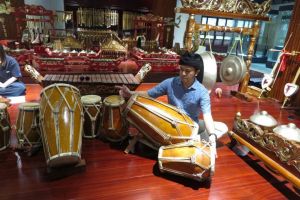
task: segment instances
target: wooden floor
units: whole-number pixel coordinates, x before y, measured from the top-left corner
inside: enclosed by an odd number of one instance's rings
[[[290,184],[282,178],[272,173],[265,168],[262,162],[250,154],[242,158],[229,148],[230,138],[226,135],[218,141],[216,168],[216,172],[212,179],[211,184],[197,182],[172,175],[160,174],[157,163],[157,153],[149,148],[141,144],[137,145],[135,154],[123,154],[126,142],[114,144],[98,139],[83,139],[82,156],[86,162],[85,170],[59,179],[51,180],[46,172],[46,165],[43,151],[39,151],[36,155],[30,157],[26,153],[18,151],[21,160],[17,162],[16,152],[11,148],[0,152],[0,199],[31,199],[126,199],[130,200],[135,199],[147,200],[154,199],[229,199],[298,199],[300,196]],[[243,118],[247,118],[259,110],[266,110],[282,124],[293,122],[300,128],[300,117],[291,112],[280,109],[280,105],[274,101],[269,99],[261,100],[256,99],[252,102],[242,101],[229,95],[229,91],[237,88],[219,85],[217,87],[223,87],[223,96],[219,99],[212,93],[212,109],[214,120],[226,123],[231,130],[235,113],[241,111]],[[38,101],[41,88],[39,85],[27,85],[26,101]],[[12,124],[16,121],[18,105],[13,105],[9,108]],[[155,84],[141,84],[137,90],[150,89]],[[165,101],[166,97],[160,99]]]

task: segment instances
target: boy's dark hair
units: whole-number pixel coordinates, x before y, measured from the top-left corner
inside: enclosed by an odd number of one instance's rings
[[[198,54],[187,52],[185,52],[181,57],[179,63],[180,65],[184,65],[193,67],[197,70],[203,71],[203,62],[202,57]]]

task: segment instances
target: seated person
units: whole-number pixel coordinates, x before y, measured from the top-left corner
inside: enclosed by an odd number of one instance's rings
[[[13,57],[6,55],[4,48],[1,44],[0,47],[0,96],[5,97],[9,97],[25,95],[26,86],[21,81],[17,80],[21,77],[22,77],[19,64],[18,63]]]
[[[214,148],[217,137],[215,131],[214,122],[211,113],[211,105],[209,93],[207,89],[198,81],[196,77],[199,73],[201,68],[203,69],[203,62],[201,56],[197,54],[189,53],[185,53],[180,59],[180,72],[178,77],[173,77],[165,80],[151,89],[147,91],[130,91],[125,85],[116,87],[120,89],[119,94],[125,98],[128,98],[135,93],[137,93],[155,98],[164,95],[168,95],[168,102],[174,106],[182,110],[196,122],[199,124],[199,132],[201,139],[214,143]],[[203,115],[203,120],[198,119],[200,113],[204,114]]]

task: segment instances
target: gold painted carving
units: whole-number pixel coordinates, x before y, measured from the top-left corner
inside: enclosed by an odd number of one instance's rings
[[[242,119],[240,113],[237,113],[234,122],[233,127],[233,131],[240,134],[257,143],[258,145],[267,150],[274,153],[278,157],[281,162],[285,163],[290,166],[293,166],[300,173],[300,143],[296,142],[292,140],[288,140],[285,138],[263,127],[253,123],[246,119]]]
[[[250,0],[181,0],[183,8],[195,8],[201,10],[217,11],[222,12],[239,13],[244,14],[248,14],[266,16],[270,10],[270,6],[271,0],[267,0],[260,4],[254,2]]]

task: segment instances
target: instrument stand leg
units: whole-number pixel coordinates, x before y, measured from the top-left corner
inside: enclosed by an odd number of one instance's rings
[[[245,93],[242,93],[238,91],[230,91],[230,93],[231,95],[236,97],[242,100],[247,100],[245,101],[251,102],[253,99],[251,96]]]
[[[128,153],[132,152],[130,153],[134,153],[135,151],[135,144],[136,144],[138,140],[138,136],[137,135],[135,136],[131,139],[129,139],[129,143],[125,150],[124,149],[124,153],[128,154]]]
[[[39,146],[34,146],[30,148],[30,149],[27,153],[28,156],[30,157],[35,155],[42,149],[42,145],[37,145]]]
[[[124,153],[128,154],[129,152],[134,153],[135,151],[135,146],[137,142],[139,142],[147,146],[156,151],[160,148],[156,147],[146,140],[144,139],[139,135],[138,135],[133,138],[129,140],[129,144],[128,145],[124,151]]]
[[[129,152],[134,153],[135,151],[135,145],[142,136],[139,131],[139,130],[134,127],[130,126],[128,128],[128,135],[132,137],[132,138],[129,139],[129,143],[124,151],[124,153],[128,154]]]
[[[281,107],[281,109],[285,108],[285,105],[289,100],[288,96],[287,98],[286,96]]]

